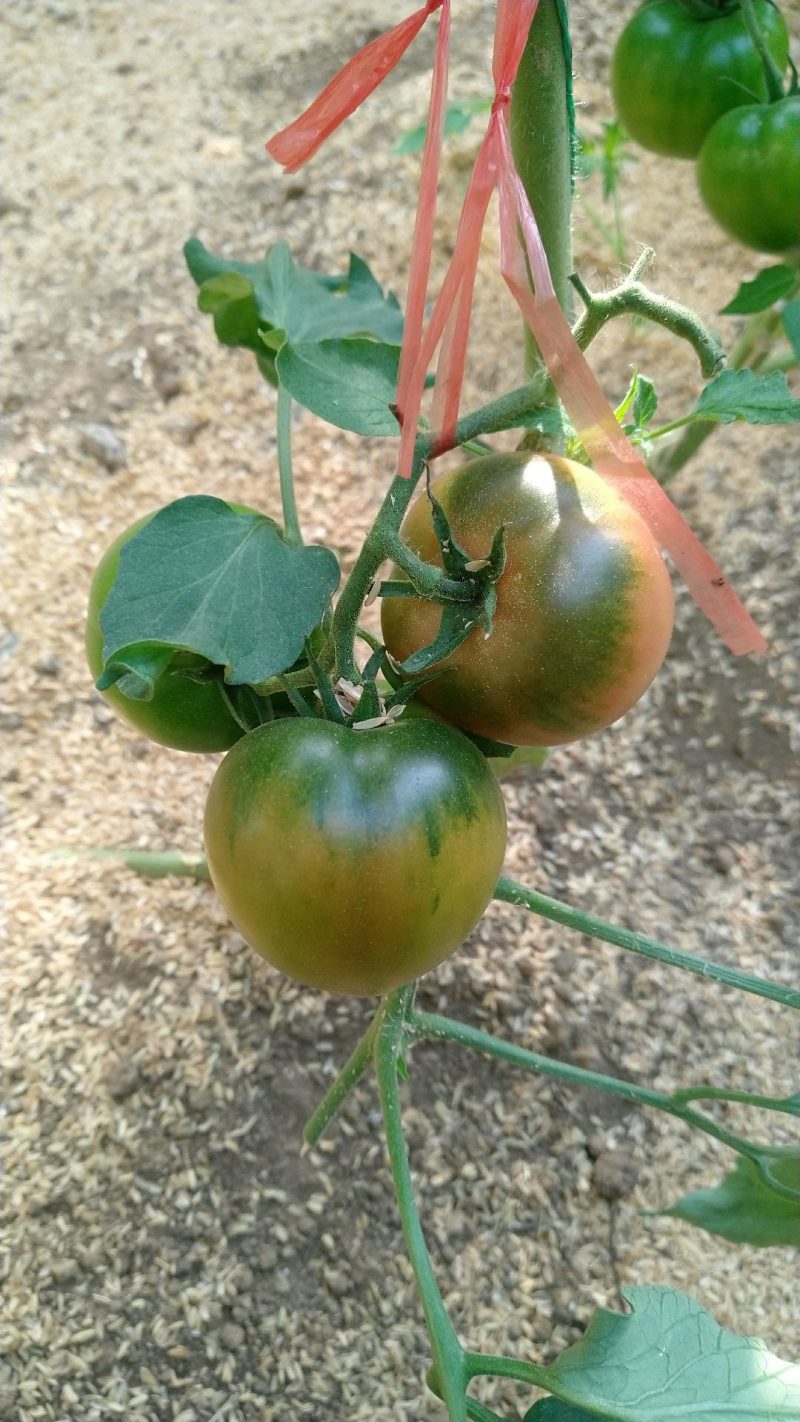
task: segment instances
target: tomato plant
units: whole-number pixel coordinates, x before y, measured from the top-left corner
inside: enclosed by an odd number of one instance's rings
[[[763,67],[747,28],[740,5],[715,5],[689,0],[646,0],[625,26],[617,42],[612,59],[612,86],[617,115],[631,136],[644,147],[661,154],[686,158],[696,157],[711,126],[728,110],[767,96]],[[771,0],[755,0],[756,16],[769,51],[778,67],[784,71],[788,57],[788,32],[783,16]]]
[[[93,586],[87,642],[91,666],[112,700],[126,689],[153,697],[120,705],[173,745],[228,749],[208,792],[204,827],[207,862],[186,865],[195,879],[209,876],[234,926],[267,962],[305,986],[382,998],[363,1037],[307,1124],[306,1140],[315,1144],[365,1069],[374,1064],[393,1184],[432,1347],[429,1383],[454,1422],[500,1415],[467,1394],[475,1378],[497,1376],[551,1395],[531,1404],[525,1418],[635,1417],[655,1375],[663,1415],[685,1409],[687,1373],[697,1414],[731,1415],[745,1399],[754,1417],[800,1412],[800,1381],[753,1340],[735,1339],[674,1290],[632,1289],[629,1316],[599,1314],[564,1366],[470,1352],[456,1337],[424,1241],[403,1134],[399,1081],[421,1039],[448,1040],[565,1083],[607,1092],[679,1119],[739,1154],[745,1170],[674,1211],[730,1239],[796,1243],[796,1153],[741,1137],[705,1099],[797,1115],[797,1101],[701,1084],[664,1092],[544,1055],[416,1005],[416,979],[447,959],[475,926],[492,897],[688,973],[792,1007],[800,1006],[795,989],[667,946],[499,876],[506,845],[506,812],[493,765],[542,760],[540,750],[609,726],[644,693],[670,645],[674,601],[662,549],[733,654],[765,651],[765,641],[723,574],[645,464],[657,439],[735,421],[790,424],[800,413],[781,370],[725,369],[726,351],[693,310],[644,286],[649,249],[615,287],[593,294],[573,267],[570,214],[575,142],[568,7],[562,1],[498,0],[488,116],[441,290],[428,302],[449,55],[451,0],[428,0],[352,58],[297,120],[269,141],[268,152],[291,172],[302,166],[391,70],[429,19],[440,11],[406,312],[354,253],[346,270],[326,275],[303,268],[280,240],[259,261],[212,254],[197,237],[183,249],[199,298],[220,342],[253,355],[274,404],[282,523],[203,495],[179,499],[127,531],[104,559]],[[715,82],[715,44],[739,31],[736,4],[653,0],[636,21],[692,20],[697,53],[654,41],[626,60],[625,96],[635,91],[687,152],[761,74],[748,50],[728,44],[725,84]],[[292,475],[293,402],[344,431],[388,441],[391,483],[343,583],[333,550],[305,545]],[[497,188],[501,271],[526,323],[525,382],[464,414],[461,396],[482,229]],[[693,409],[654,427],[658,398],[653,381],[636,371],[616,411],[607,400],[584,354],[605,323],[624,314],[653,322],[692,346],[705,382]],[[785,28],[764,0],[741,0],[770,102],[761,115],[780,111],[780,82],[764,59],[770,41],[785,61]],[[749,311],[796,294],[795,271],[784,265],[739,298]],[[433,460],[459,449],[463,460],[412,502]],[[124,854],[146,873],[175,872],[176,855]],[[618,172],[618,136],[607,132],[606,168]],[[382,642],[363,611],[380,598]],[[782,313],[788,340],[799,336],[790,300]],[[496,452],[490,440],[514,432],[515,452]],[[673,96],[688,75],[693,104]],[[169,676],[186,663],[206,679]],[[574,320],[575,291],[586,309]]]
[[[592,469],[559,457],[520,453],[479,458],[436,480],[432,489],[445,511],[456,539],[474,559],[485,554],[499,525],[505,528],[506,564],[497,586],[497,603],[490,637],[479,626],[444,663],[444,674],[426,684],[419,693],[426,702],[454,722],[489,739],[517,745],[555,745],[595,731],[620,718],[646,690],[664,659],[672,631],[673,595],[667,570],[649,531],[632,509]],[[382,626],[388,650],[399,662],[434,638],[438,609],[424,600],[396,597],[382,601]],[[401,532],[412,549],[425,560],[441,558],[429,502],[423,494],[408,513]]]
[[[213,884],[234,923],[254,949],[289,976],[314,987],[360,995],[383,994],[435,967],[464,941],[491,898],[504,855],[506,838],[505,810],[498,784],[480,752],[455,730],[435,721],[416,718],[366,730],[300,717],[256,729],[230,751],[217,772],[209,793],[205,819],[205,841]]]
[[[121,719],[151,740],[173,749],[190,752],[217,752],[229,749],[244,733],[223,697],[218,681],[194,679],[210,669],[207,660],[190,652],[175,651],[166,671],[157,679],[150,699],[138,699],[125,695],[115,684],[103,690],[103,697]],[[118,574],[122,548],[155,516],[151,514],[136,521],[114,540],[101,558],[91,582],[85,630],[85,642],[88,664],[94,679],[98,678],[103,668],[103,634],[100,621],[102,610]]]
[[[731,110],[717,121],[706,136],[698,158],[697,173],[700,192],[708,210],[724,230],[742,243],[759,251],[779,253],[800,245],[800,95],[790,95],[770,104],[751,104]]]

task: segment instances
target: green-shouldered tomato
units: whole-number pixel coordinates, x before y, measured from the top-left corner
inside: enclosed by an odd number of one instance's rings
[[[740,5],[695,6],[685,0],[647,0],[626,24],[616,44],[612,61],[612,86],[617,115],[630,136],[647,149],[666,155],[689,158],[696,157],[709,130],[724,113],[752,100],[767,98],[763,65],[751,41]],[[788,59],[788,31],[780,10],[768,0],[754,0],[755,15],[768,49],[779,69],[784,72]]]
[[[727,233],[758,252],[780,253],[800,245],[800,95],[793,95],[769,104],[753,104],[730,111],[716,122],[704,142],[696,165],[700,193],[709,212]]]
[[[548,746],[583,737],[616,721],[640,698],[659,669],[669,645],[673,621],[673,593],[667,570],[649,530],[635,511],[593,469],[554,455],[516,453],[483,456],[441,477],[432,486],[460,546],[475,559],[486,555],[498,526],[505,525],[506,566],[497,584],[497,603],[490,637],[479,627],[442,663],[444,674],[422,686],[418,696],[453,723],[486,738],[515,745]],[[433,641],[442,611],[437,603],[415,598],[386,598],[382,604],[382,628],[387,649],[398,662]],[[423,494],[409,510],[401,530],[405,542],[425,561],[442,564],[428,500]]]
[[[179,673],[204,669],[209,664],[201,657],[180,650],[173,655],[168,669],[157,679],[151,700],[137,700],[127,697],[115,685],[103,691],[103,697],[121,719],[154,742],[178,750],[192,752],[217,752],[229,749],[244,733],[223,698],[218,685],[212,681],[199,682]],[[103,635],[100,623],[100,614],[117,576],[121,550],[153,517],[152,513],[131,524],[111,545],[101,559],[91,582],[85,634],[87,660],[94,680],[103,670]]]
[[[250,733],[227,754],[211,784],[205,815],[205,844],[212,881],[235,926],[258,953],[289,976],[312,987],[358,995],[383,994],[437,966],[466,939],[491,898],[505,852],[506,818],[500,787],[479,751],[460,732],[435,720],[405,719],[376,729],[358,730],[309,717],[274,722]]]

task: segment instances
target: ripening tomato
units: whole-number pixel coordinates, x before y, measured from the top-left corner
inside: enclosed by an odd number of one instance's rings
[[[631,137],[644,147],[660,154],[690,158],[697,155],[707,133],[724,112],[767,96],[763,65],[751,41],[740,5],[730,4],[702,13],[685,0],[646,0],[619,34],[612,61],[612,83],[616,113]],[[788,58],[788,29],[779,9],[768,0],[754,0],[754,12],[766,45],[779,69],[784,72]]]
[[[716,122],[704,141],[697,163],[697,176],[702,198],[710,213],[726,232],[748,246],[762,252],[780,253],[800,245],[800,95],[793,95],[769,104],[751,104],[731,111]]]
[[[497,528],[505,525],[506,566],[497,584],[497,603],[490,637],[480,625],[443,663],[444,673],[423,686],[417,695],[451,722],[481,736],[513,745],[544,746],[567,742],[603,728],[619,718],[641,697],[663,662],[670,641],[673,619],[673,594],[667,570],[649,530],[634,510],[595,471],[561,457],[515,453],[481,457],[441,477],[432,486],[460,546],[475,559],[487,554]],[[389,598],[382,601],[382,628],[387,649],[398,662],[433,641],[442,611],[437,603],[417,598]],[[405,542],[425,561],[442,564],[428,499],[423,494],[407,513],[401,532]]]
[[[206,659],[191,653],[176,651],[167,669],[156,681],[152,698],[148,701],[128,698],[115,685],[102,692],[104,699],[126,723],[158,744],[188,752],[217,752],[229,749],[244,733],[223,698],[216,682],[199,682],[179,673],[208,667]],[[116,578],[123,546],[151,520],[152,513],[131,524],[109,547],[99,563],[91,583],[85,635],[87,659],[92,676],[96,680],[103,668],[103,635],[100,623],[100,614]]]
[[[205,842],[212,882],[235,926],[258,953],[289,976],[309,986],[356,995],[383,994],[437,966],[464,941],[489,903],[503,859],[506,840],[505,810],[499,786],[481,753],[455,729],[436,720],[404,718],[377,729],[359,730],[312,718],[277,721],[251,732],[228,753],[211,784],[205,815]]]

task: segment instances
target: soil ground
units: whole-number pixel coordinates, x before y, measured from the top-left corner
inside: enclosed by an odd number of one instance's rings
[[[374,1089],[365,1083],[317,1151],[300,1153],[302,1124],[368,1020],[369,1005],[302,990],[274,973],[243,945],[204,884],[143,881],[117,865],[62,854],[95,845],[199,850],[204,796],[216,762],[162,751],[118,725],[90,684],[81,648],[90,571],[112,536],[144,512],[184,494],[202,491],[278,513],[274,398],[247,355],[218,349],[182,264],[181,243],[196,231],[211,249],[252,259],[283,237],[301,262],[335,272],[353,247],[401,294],[409,253],[416,161],[391,155],[392,143],[423,116],[432,36],[425,33],[393,77],[302,174],[287,180],[264,158],[263,143],[354,49],[398,17],[394,0],[310,0],[295,9],[260,0],[36,0],[6,0],[7,147],[3,188],[7,624],[2,639],[7,826],[6,1243],[0,1397],[2,1422],[289,1422],[289,1418],[373,1422],[442,1417],[423,1385],[429,1353],[392,1198]],[[623,723],[507,783],[510,875],[612,920],[782,982],[796,981],[799,493],[796,446],[782,429],[726,427],[672,484],[673,497],[725,568],[770,639],[769,658],[732,660],[680,588],[674,646],[658,683]],[[720,1320],[790,1358],[797,1353],[796,1264],[785,1250],[745,1250],[654,1214],[688,1190],[718,1181],[733,1161],[716,1143],[613,1099],[575,1093],[442,1047],[417,1050],[403,1098],[426,1233],[455,1325],[473,1347],[546,1360],[577,1339],[596,1305],[618,1306],[621,1284],[670,1283],[695,1297]],[[626,955],[496,904],[462,951],[422,984],[421,1001],[543,1051],[666,1089],[703,1081],[778,1094],[796,1089],[798,1033],[788,1011]],[[766,261],[726,241],[701,212],[690,165],[637,155],[623,188],[630,257],[646,242],[659,250],[653,284],[696,307],[732,343],[739,323],[715,313]],[[392,469],[387,444],[348,437],[301,413],[294,443],[300,510],[308,537],[329,541],[348,567]],[[665,419],[687,410],[700,388],[693,354],[664,333],[618,323],[597,340],[592,359],[610,398],[622,395],[633,363],[657,381]],[[519,381],[519,323],[497,275],[497,237],[487,227],[466,404]],[[619,17],[597,0],[573,6],[579,125],[592,134],[610,114],[607,68]],[[485,94],[493,6],[456,0],[453,95]],[[478,126],[449,145],[435,269],[442,274]],[[590,285],[612,280],[614,261],[578,205],[575,259]],[[125,465],[112,473],[81,447],[86,422],[110,425],[127,448]],[[496,1385],[485,1398],[522,1414],[532,1399]],[[603,1178],[622,1169],[619,1199],[602,1198]]]

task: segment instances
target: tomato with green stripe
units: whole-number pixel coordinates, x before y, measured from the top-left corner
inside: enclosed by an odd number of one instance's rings
[[[205,814],[205,843],[212,883],[235,926],[256,951],[288,976],[308,986],[355,995],[381,995],[436,967],[464,941],[490,901],[506,849],[506,817],[501,791],[483,756],[458,730],[437,721],[410,718],[365,731],[307,716],[271,723],[250,733],[229,752],[212,781]]]
[[[506,564],[496,586],[497,602],[490,636],[480,624],[442,664],[443,674],[425,684],[417,694],[450,722],[486,738],[519,746],[547,746],[567,742],[600,730],[618,719],[640,698],[661,666],[669,645],[673,621],[673,593],[667,570],[650,532],[638,514],[594,470],[560,456],[518,453],[480,457],[434,481],[433,492],[445,511],[455,540],[472,559],[487,555],[497,528],[505,526]],[[440,605],[422,598],[384,598],[381,615],[386,647],[398,663],[434,640],[441,615]],[[408,546],[426,562],[442,565],[428,497],[421,495],[407,514],[400,533]],[[405,576],[395,568],[392,578]]]

